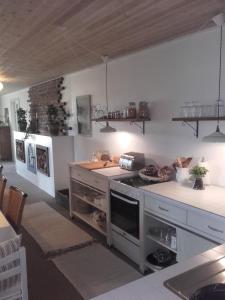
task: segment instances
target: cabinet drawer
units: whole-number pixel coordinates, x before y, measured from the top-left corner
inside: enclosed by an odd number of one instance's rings
[[[155,197],[150,197],[152,198],[145,199],[145,209],[148,210],[148,211],[167,218],[170,219],[175,220],[181,223],[186,224],[187,213],[185,209],[181,208],[178,207],[172,204],[153,198]]]
[[[92,173],[91,171],[80,169],[82,168],[76,167],[78,168],[71,168],[71,177],[79,181],[95,188],[102,191],[107,192],[108,188],[108,182],[107,178],[102,177],[95,173]]]
[[[128,257],[133,261],[138,264],[140,264],[140,248],[136,245],[131,242],[125,238],[123,237],[118,233],[113,230],[112,231],[112,242],[113,246]]]
[[[188,225],[196,229],[209,235],[210,236],[218,238],[222,240],[225,240],[225,219],[218,216],[214,216],[206,213],[197,212],[189,211],[188,213],[188,217],[187,219]]]

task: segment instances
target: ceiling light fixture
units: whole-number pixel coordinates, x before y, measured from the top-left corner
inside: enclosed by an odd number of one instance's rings
[[[106,116],[108,117],[109,108],[108,107],[108,56],[103,56],[101,57],[103,61],[103,62],[105,65],[105,84],[106,100]],[[100,129],[100,132],[105,133],[109,133],[116,132],[116,129],[110,126],[108,120],[106,122],[106,126]]]
[[[225,143],[225,134],[221,132],[219,126],[220,116],[220,112],[221,92],[221,86],[222,60],[222,52],[223,34],[224,16],[222,13],[216,16],[212,19],[217,26],[220,27],[220,39],[219,58],[219,74],[218,91],[217,110],[217,124],[216,131],[203,138],[204,143],[205,142],[216,143]]]
[[[4,87],[3,83],[0,81],[0,91],[2,91]]]

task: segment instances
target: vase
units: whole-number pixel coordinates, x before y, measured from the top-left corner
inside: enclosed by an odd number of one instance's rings
[[[200,178],[196,178],[194,184],[193,189],[200,190],[204,190],[204,186],[202,177],[198,177]]]
[[[183,183],[187,182],[190,176],[189,171],[189,169],[187,168],[182,168],[176,167],[176,178],[177,182],[182,183]]]

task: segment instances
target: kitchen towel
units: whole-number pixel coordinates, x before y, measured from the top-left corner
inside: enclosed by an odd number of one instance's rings
[[[64,217],[44,202],[40,202],[29,205],[26,205],[24,208],[22,223],[23,226],[28,232],[36,241],[42,249],[46,255],[53,255],[67,251],[85,246],[93,242],[93,238],[88,234],[73,223]]]

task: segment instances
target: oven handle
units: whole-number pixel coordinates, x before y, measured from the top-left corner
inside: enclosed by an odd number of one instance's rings
[[[112,192],[111,191],[111,195],[123,201],[132,205],[138,205],[139,203],[139,202],[134,200],[133,202],[133,200],[129,200],[123,197]]]

